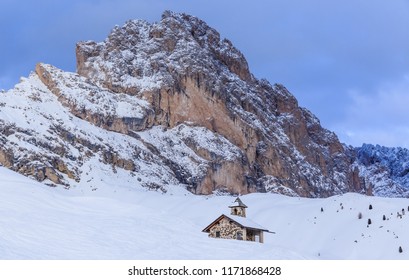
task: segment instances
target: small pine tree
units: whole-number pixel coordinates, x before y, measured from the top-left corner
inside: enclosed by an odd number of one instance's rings
[[[368,225],[370,225],[372,223],[370,218],[369,220],[368,218]]]
[[[369,206],[369,210],[372,210],[373,208],[371,204]]]
[[[399,253],[402,253],[403,251],[402,247],[400,245],[399,249]]]
[[[362,219],[362,213],[360,211],[358,214],[358,219]]]
[[[385,221],[386,220],[386,216],[384,214],[383,216],[383,220]]]
[[[322,206],[321,208],[321,212],[324,212],[324,210]]]

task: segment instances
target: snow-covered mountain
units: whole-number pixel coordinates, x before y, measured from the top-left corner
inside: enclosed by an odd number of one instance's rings
[[[265,233],[265,243],[209,238],[202,230],[222,213],[229,213],[229,206],[235,198],[228,196],[197,196],[179,187],[171,187],[166,194],[141,188],[119,187],[117,178],[106,178],[112,185],[101,188],[99,192],[89,191],[85,193],[77,187],[67,190],[60,188],[51,188],[0,166],[0,259],[227,259],[409,259],[409,226],[408,199],[372,197],[349,193],[322,199],[299,198],[267,193],[255,193],[241,196],[242,200],[248,207],[246,216],[274,233]]]
[[[97,190],[108,184],[106,178],[116,178],[120,184],[137,188],[141,186],[165,192],[174,185],[196,194],[270,192],[302,197],[323,197],[350,192],[391,196],[407,196],[407,180],[401,180],[393,173],[373,171],[380,169],[364,160],[360,151],[341,144],[335,134],[321,127],[319,120],[307,109],[299,107],[296,99],[284,86],[257,79],[251,73],[243,54],[226,39],[221,39],[218,32],[196,17],[166,11],[159,22],[151,23],[141,20],[132,20],[114,28],[104,42],[81,42],[77,44],[77,73],[65,72],[50,65],[39,63],[28,78],[24,78],[14,89],[0,93],[0,165],[53,186]],[[378,184],[379,180],[390,180],[389,184]],[[374,175],[382,178],[375,182]]]
[[[361,147],[355,149],[356,155],[356,160],[354,164],[359,170],[361,177],[365,179],[366,184],[371,186],[374,194],[380,196],[396,196],[409,197],[409,150],[405,148],[398,148],[400,147],[391,148],[385,147],[378,145],[365,144]]]

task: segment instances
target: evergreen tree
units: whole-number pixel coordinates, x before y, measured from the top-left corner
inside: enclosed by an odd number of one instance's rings
[[[363,213],[359,212],[358,217],[358,219],[362,219],[362,214]]]
[[[370,225],[372,223],[370,218],[369,220],[368,218],[368,225]]]
[[[369,206],[369,210],[372,210],[373,208],[371,204]]]
[[[399,249],[399,253],[402,253],[403,251],[402,247],[400,245]]]
[[[385,221],[386,220],[386,216],[384,214],[383,216],[383,220]]]

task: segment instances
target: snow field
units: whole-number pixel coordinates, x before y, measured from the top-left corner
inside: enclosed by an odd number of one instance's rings
[[[396,212],[409,207],[409,200],[373,197],[349,194],[322,199],[295,198],[271,194],[251,194],[240,197],[248,207],[247,216],[276,234],[265,233],[265,244],[259,243],[209,238],[201,230],[221,214],[229,211],[228,206],[235,198],[228,196],[195,196],[176,186],[164,194],[137,187],[127,188],[125,183],[113,187],[113,181],[104,183],[96,191],[86,190],[79,187],[68,190],[58,187],[53,189],[0,166],[0,259],[408,259],[409,239],[407,234],[409,229],[409,213],[398,217]],[[367,227],[368,217],[373,222]],[[399,246],[403,247],[403,253],[398,252]],[[388,220],[381,220],[384,214]],[[374,208],[369,211],[369,203]],[[358,219],[360,211],[363,217]]]

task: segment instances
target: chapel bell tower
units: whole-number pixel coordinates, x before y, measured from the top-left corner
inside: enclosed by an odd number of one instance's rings
[[[246,217],[246,212],[245,208],[249,208],[239,199],[241,198],[237,197],[233,204],[228,207],[231,208],[231,215],[241,216],[242,217]]]

